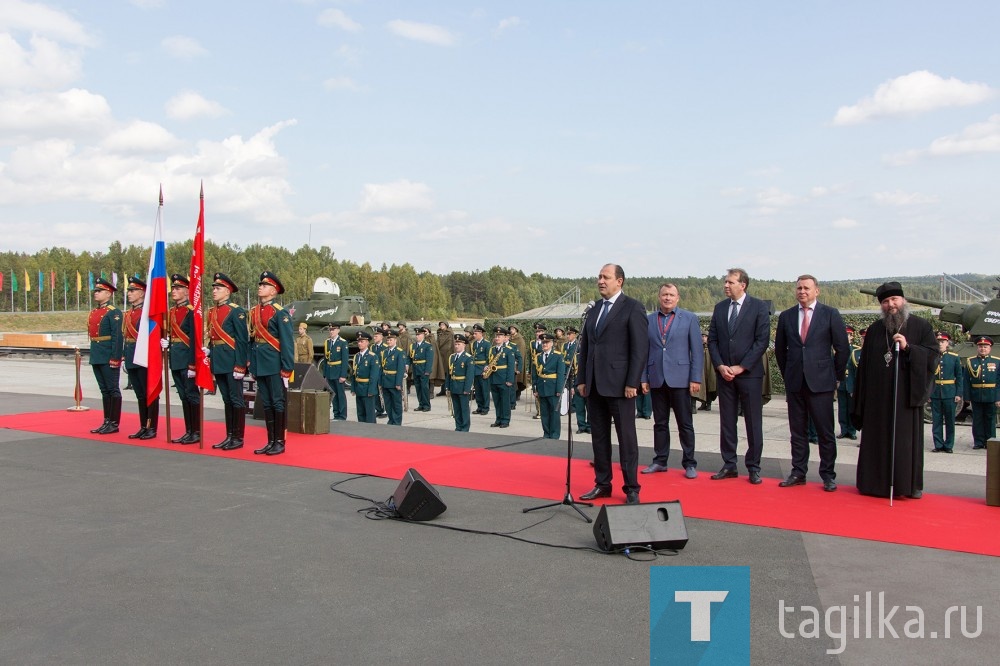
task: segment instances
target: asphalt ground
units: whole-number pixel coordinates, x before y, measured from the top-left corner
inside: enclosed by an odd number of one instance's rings
[[[13,664],[312,663],[641,663],[649,661],[650,568],[661,566],[750,566],[751,575],[751,655],[753,663],[928,664],[990,662],[1000,644],[998,558],[688,518],[689,543],[679,554],[641,561],[596,552],[591,527],[565,505],[524,515],[521,509],[544,502],[506,495],[437,487],[449,509],[437,519],[421,524],[365,518],[371,502],[331,492],[330,483],[359,497],[386,500],[398,479],[356,478],[326,472],[0,429],[0,662]],[[538,439],[540,426],[522,406],[503,436],[488,428],[489,417],[475,417],[472,434],[452,432],[443,400],[435,399],[430,414],[405,413],[403,428],[335,422],[334,432],[460,446],[505,446],[519,451],[565,455],[563,444]],[[0,359],[0,414],[61,409],[71,405],[73,373],[69,362]],[[983,497],[985,457],[967,449],[968,428],[959,428],[958,454],[927,456],[926,491]],[[773,483],[789,471],[783,401],[775,399],[765,407],[765,483]],[[868,593],[899,609],[891,624],[900,638],[878,638],[879,616],[874,617],[874,637],[854,637],[850,622]],[[695,416],[701,473],[718,468],[716,411]],[[968,608],[967,633],[976,633],[976,607],[982,607],[981,632],[971,639],[961,635],[957,613],[951,616],[951,638],[943,639],[946,611],[954,605]],[[852,483],[856,448],[841,439],[838,468],[840,482]],[[87,430],[101,418],[93,380],[84,367],[85,403],[98,410],[80,416]],[[925,638],[905,638],[903,626],[917,615],[906,606],[922,609]],[[846,606],[846,638],[824,619]],[[215,396],[207,398],[206,419],[221,419]],[[640,421],[640,440],[649,446],[651,422]],[[589,438],[576,435],[578,456],[587,456]],[[818,608],[819,624],[814,626],[805,607]]]

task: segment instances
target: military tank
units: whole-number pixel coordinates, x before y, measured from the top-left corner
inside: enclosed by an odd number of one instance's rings
[[[962,331],[968,334],[971,340],[983,335],[989,336],[996,341],[1000,339],[1000,287],[996,287],[998,294],[991,300],[981,303],[944,302],[907,296],[906,300],[910,303],[940,310],[938,317],[941,321],[962,326]],[[963,358],[975,356],[978,350],[973,342],[968,341],[953,346],[952,350]],[[874,296],[876,290],[861,288],[859,292]]]
[[[328,278],[322,277],[315,280],[311,296],[306,300],[294,301],[285,307],[292,318],[293,328],[296,332],[300,323],[307,323],[307,333],[313,341],[314,351],[317,356],[324,354],[324,342],[329,338],[328,325],[335,323],[341,325],[340,336],[349,342],[352,352],[357,351],[356,339],[361,330],[371,330],[370,325],[372,321],[365,299],[361,296],[341,296],[339,285]]]

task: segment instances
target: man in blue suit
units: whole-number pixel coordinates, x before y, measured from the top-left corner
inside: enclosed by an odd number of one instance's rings
[[[692,313],[677,307],[680,299],[678,288],[674,284],[666,283],[659,288],[659,310],[648,315],[648,360],[642,375],[642,391],[651,395],[654,421],[654,458],[651,464],[641,471],[645,474],[666,471],[670,447],[669,423],[671,409],[674,415],[683,452],[682,464],[687,479],[696,478],[695,439],[692,417],[692,397],[700,391],[704,365],[704,356],[698,318]]]
[[[620,265],[606,264],[601,270],[596,283],[603,300],[590,311],[585,324],[579,348],[577,393],[586,398],[591,421],[595,474],[595,488],[579,497],[583,501],[610,496],[612,476],[611,459],[611,425],[613,420],[617,434],[626,504],[639,504],[638,461],[638,445],[635,424],[635,400],[641,385],[641,376],[646,364],[648,351],[646,311],[642,304],[622,292],[625,275]]]
[[[820,457],[820,474],[825,492],[836,491],[835,477],[836,445],[833,402],[839,379],[844,377],[851,350],[844,323],[837,309],[818,302],[819,288],[815,276],[803,275],[797,279],[796,294],[798,305],[784,311],[779,315],[775,341],[775,355],[785,383],[792,456],[792,470],[788,478],[779,483],[780,488],[804,484],[808,467],[809,445],[807,438],[807,422],[811,418],[817,431]]]
[[[755,485],[760,484],[760,463],[763,441],[762,412],[762,393],[765,368],[763,357],[769,343],[769,312],[767,304],[747,294],[750,279],[746,271],[740,268],[728,269],[723,287],[727,298],[716,304],[710,324],[708,344],[711,359],[717,375],[717,385],[720,413],[720,448],[724,467],[710,479],[717,480],[737,477],[737,423],[739,407],[743,408],[748,447],[744,462],[749,474],[749,482]]]

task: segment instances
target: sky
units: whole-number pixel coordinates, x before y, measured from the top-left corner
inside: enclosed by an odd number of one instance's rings
[[[341,260],[374,265],[411,263],[418,272],[477,271],[497,265],[560,277],[596,276],[603,263],[620,263],[628,276],[721,276],[729,266],[743,266],[753,278],[791,280],[805,272],[827,279],[997,271],[1000,156],[1000,2],[867,0],[730,2],[509,0],[492,2],[361,0],[245,0],[239,3],[178,0],[0,0],[0,249],[32,253],[48,246],[105,252],[109,243],[151,245],[160,185],[164,192],[164,232],[168,243],[192,237],[196,227],[199,185],[204,182],[207,238],[218,243],[329,246]]]

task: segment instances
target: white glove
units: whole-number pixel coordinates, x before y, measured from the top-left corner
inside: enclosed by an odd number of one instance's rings
[[[167,350],[170,344],[169,339],[165,338],[161,338],[160,341],[160,345],[162,350]]]
[[[289,385],[289,379],[287,378],[282,378],[283,384],[285,389],[287,389]]]
[[[245,373],[242,373],[234,371],[233,376],[234,380],[240,381],[241,380],[245,377]]]
[[[210,357],[210,353],[211,353],[210,349],[207,347],[202,347],[202,351],[205,357]]]
[[[195,370],[188,369],[186,373],[186,375],[188,379],[192,379],[196,377],[196,373]]]

